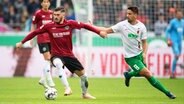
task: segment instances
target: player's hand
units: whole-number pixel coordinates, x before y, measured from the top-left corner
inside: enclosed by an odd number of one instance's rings
[[[18,42],[17,44],[16,42],[16,48],[22,48],[23,45],[22,42]]]
[[[172,46],[172,42],[169,38],[167,41],[167,44],[170,48]]]
[[[99,34],[102,38],[106,38],[107,36],[107,32],[104,31],[100,31],[100,34]]]

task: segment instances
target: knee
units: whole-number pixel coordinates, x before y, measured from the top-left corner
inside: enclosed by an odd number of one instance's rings
[[[152,75],[151,71],[146,71],[145,73],[145,77],[148,78],[150,78]]]
[[[50,60],[51,56],[49,53],[44,53],[43,56],[45,60]]]
[[[146,70],[140,72],[140,75],[145,77],[148,78],[152,76],[151,70],[150,72],[147,68]]]
[[[82,76],[86,76],[84,70],[80,70],[79,72],[79,70],[75,70],[74,73],[80,77]]]
[[[50,59],[50,57],[48,56],[44,56],[44,59],[49,61]]]

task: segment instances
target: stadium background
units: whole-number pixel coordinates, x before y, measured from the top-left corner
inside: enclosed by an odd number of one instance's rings
[[[88,20],[92,20],[95,25],[102,26],[110,26],[120,21],[125,19],[126,8],[130,5],[137,5],[140,10],[140,16],[138,17],[146,26],[148,30],[148,35],[149,49],[147,58],[148,66],[155,76],[160,77],[169,77],[171,65],[171,61],[173,57],[171,48],[168,48],[165,41],[165,36],[164,32],[167,25],[170,19],[172,19],[177,8],[184,8],[184,0],[52,0],[51,8],[61,5],[65,6],[67,9],[67,19],[74,19],[83,22],[88,22]],[[28,42],[22,50],[15,51],[14,47],[16,42],[20,41],[28,32],[30,28],[31,18],[35,10],[39,9],[39,4],[38,0],[0,0],[0,48],[1,52],[0,57],[0,77],[11,77],[16,76],[35,77],[39,77],[42,72],[43,61],[42,63],[43,58],[38,51],[38,47],[31,48]],[[83,30],[80,31],[76,30],[73,37],[74,47],[74,51],[76,55],[80,60],[84,66],[86,70],[89,77],[123,77],[123,72],[129,69],[124,60],[123,59],[123,50],[121,46],[123,45],[119,36],[119,34],[111,35],[106,39],[102,39],[97,35],[93,33]],[[177,69],[177,77],[184,77],[184,51],[182,54],[178,62]],[[53,76],[57,76],[57,69],[52,71]],[[163,19],[163,22],[159,22],[158,19]],[[70,75],[69,71],[67,75]]]

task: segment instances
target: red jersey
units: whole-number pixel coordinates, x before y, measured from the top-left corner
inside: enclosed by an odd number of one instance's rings
[[[51,10],[47,11],[47,12],[42,10],[42,9],[38,10],[37,10],[34,15],[32,19],[32,23],[36,25],[36,28],[39,28],[43,25],[52,21],[52,11]],[[37,43],[45,43],[50,42],[50,40],[48,34],[49,33],[42,33],[42,34],[37,36]]]
[[[98,34],[100,33],[100,30],[99,30],[92,26],[84,23],[79,22],[72,20],[65,20],[63,24],[59,24],[54,22],[52,22],[42,26],[38,29],[30,33],[22,40],[22,43],[24,43],[29,40],[33,38],[34,36],[39,35],[42,33],[47,32],[49,34],[51,47],[51,52],[52,56],[63,56],[74,57],[74,55],[72,51],[72,30],[75,29],[79,29],[84,28],[88,30],[92,31]]]

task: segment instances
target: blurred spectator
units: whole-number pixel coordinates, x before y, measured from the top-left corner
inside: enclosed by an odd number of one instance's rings
[[[164,15],[165,22],[167,22],[173,18],[177,7],[183,9],[184,7],[184,0],[93,0],[93,22],[95,25],[104,26],[109,26],[125,19],[126,17],[125,13],[128,6],[136,5],[139,7],[140,11],[140,15],[139,19],[147,26],[148,31],[155,31],[155,26],[154,26],[159,18],[159,14],[164,14]],[[39,2],[39,0],[0,0],[0,11],[2,12],[0,16],[0,21],[6,24],[10,27],[16,30],[24,30],[25,28],[29,29],[29,23],[30,19],[35,11],[40,7]],[[76,16],[73,5],[72,0],[61,0],[61,5],[65,6],[68,10],[66,16],[67,19],[76,19]],[[56,4],[56,0],[51,0],[51,8],[55,8]],[[25,17],[25,12],[29,13],[28,14],[27,13]]]
[[[0,4],[0,22],[1,24],[4,20],[3,15],[2,4]]]
[[[71,20],[69,19],[75,20],[75,14],[74,9],[70,6],[72,5],[68,5],[70,4],[66,2],[65,4],[64,2],[64,6],[66,9],[66,19]]]
[[[25,8],[21,16],[21,30],[24,31],[30,31],[31,27],[31,23],[32,17],[31,15],[30,17],[26,9]]]
[[[7,24],[0,22],[0,32],[5,32],[12,31],[14,30],[7,25]]]
[[[27,6],[27,10],[30,15],[34,15],[33,14],[37,9],[39,9],[40,6],[38,2],[36,1],[38,0],[29,0],[29,2]]]
[[[164,33],[166,29],[168,24],[167,23],[164,18],[164,15],[162,14],[160,14],[158,18],[160,18],[155,22],[154,27],[154,31],[156,36],[160,36],[164,35]]]
[[[2,6],[3,10],[4,14],[5,13],[9,12],[8,7],[10,5],[9,0],[3,0],[2,4],[3,8]]]
[[[140,10],[139,12],[139,16],[138,14],[137,19],[143,23],[144,23],[148,30],[149,29],[150,29],[151,24],[150,26],[149,21],[149,19],[147,15],[145,14],[144,10]]]
[[[169,21],[175,17],[175,15],[176,9],[174,7],[170,7],[168,13],[169,13],[168,16],[168,21]]]
[[[25,11],[26,8],[24,4],[24,1],[22,0],[16,0],[14,4],[14,5],[16,12],[16,19],[19,24],[21,21],[21,15],[24,9]]]
[[[4,15],[3,19],[4,17],[4,23],[5,23],[12,27],[15,27],[16,23],[16,16],[15,9],[13,5],[9,5],[8,8],[7,12],[4,12],[3,17]]]
[[[155,15],[164,14],[165,12],[164,8],[164,4],[163,0],[157,0],[157,4],[155,10],[156,8]]]

